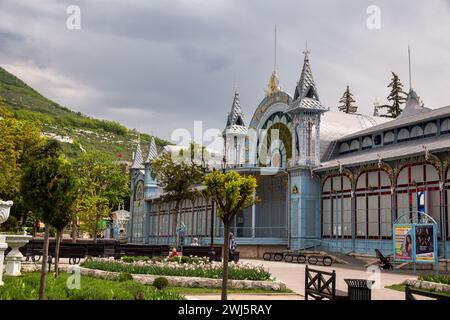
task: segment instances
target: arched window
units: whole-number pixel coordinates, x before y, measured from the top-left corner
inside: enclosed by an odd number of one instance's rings
[[[404,141],[409,139],[410,137],[409,131],[406,129],[405,128],[401,129],[398,133],[398,135],[397,140],[400,141]]]
[[[432,136],[436,135],[438,130],[436,124],[432,122],[429,122],[425,127],[424,132],[424,136],[429,137],[427,136]]]
[[[359,150],[360,145],[359,140],[356,139],[352,141],[350,147],[350,151],[354,151]]]
[[[372,138],[370,137],[365,137],[363,140],[362,147],[363,151],[365,149],[368,149],[372,147]]]
[[[349,151],[349,147],[348,143],[344,142],[342,143],[341,144],[339,149],[339,153],[345,153]]]
[[[331,176],[326,179],[323,185],[322,194],[322,236],[325,238],[333,237],[350,238],[351,236],[352,217],[351,212],[351,183],[349,178],[344,175],[334,175],[336,176]]]
[[[411,129],[410,138],[413,139],[417,139],[422,137],[423,135],[423,130],[420,126],[416,125]]]
[[[441,133],[446,133],[450,132],[450,119],[446,119],[441,122]]]
[[[397,217],[407,213],[421,211],[425,212],[433,217],[438,223],[440,226],[440,217],[441,205],[439,183],[439,177],[437,169],[432,164],[412,164],[404,167],[399,173],[397,179],[396,195],[397,201]],[[425,200],[423,204],[423,199]]]
[[[387,238],[391,237],[392,222],[391,215],[391,193],[390,195],[391,180],[388,174],[382,170],[372,170],[360,174],[357,180],[356,187],[356,236],[359,238],[369,238],[374,239]]]
[[[384,135],[384,145],[393,144],[394,142],[395,137],[393,132],[390,131],[388,132]]]

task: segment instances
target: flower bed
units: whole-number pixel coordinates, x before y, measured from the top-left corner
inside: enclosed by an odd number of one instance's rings
[[[126,262],[123,260],[119,260],[100,258],[94,258],[85,261],[81,265],[82,267],[92,269],[115,272],[124,272],[132,274],[158,275],[167,276],[196,277],[202,278],[221,279],[223,272],[221,263],[210,262],[205,259],[193,258],[189,261],[182,262],[181,258],[179,259],[163,259],[159,262],[158,259],[146,260],[139,260],[131,262]],[[255,266],[250,264],[238,263],[233,262],[229,264],[229,280],[244,280],[265,281],[270,280],[271,274],[265,270],[262,266]]]

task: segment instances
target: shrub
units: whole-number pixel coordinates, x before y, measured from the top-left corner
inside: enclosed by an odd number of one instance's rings
[[[189,263],[191,259],[189,258],[191,257],[186,256],[182,256],[180,260],[181,263]]]
[[[430,274],[426,274],[424,275],[420,275],[418,278],[419,280],[432,282],[445,284],[450,285],[450,276],[448,275],[440,275]]]
[[[167,278],[163,277],[159,277],[155,279],[152,285],[158,289],[161,290],[168,286],[168,282]]]
[[[117,276],[116,280],[120,282],[128,281],[133,280],[133,278],[131,274],[130,273],[122,272]]]
[[[139,261],[148,261],[151,259],[147,256],[124,256],[121,258],[124,262],[131,263]]]

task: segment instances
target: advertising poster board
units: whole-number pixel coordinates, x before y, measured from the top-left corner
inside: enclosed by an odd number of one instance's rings
[[[434,229],[433,225],[429,224],[430,225],[415,225],[415,248],[416,262],[421,263],[434,263],[435,259],[435,238]]]
[[[406,224],[408,225],[395,225],[394,228],[394,259],[398,261],[412,262],[414,253],[413,249],[413,229],[412,225]]]

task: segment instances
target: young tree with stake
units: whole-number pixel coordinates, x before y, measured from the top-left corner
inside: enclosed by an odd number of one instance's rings
[[[235,171],[231,171],[224,173],[218,171],[214,171],[205,177],[203,184],[207,187],[206,191],[216,203],[218,211],[219,218],[223,221],[224,227],[223,268],[222,291],[222,300],[227,300],[228,272],[229,248],[229,240],[230,226],[233,219],[237,214],[245,208],[253,205],[256,201],[255,194],[257,185],[256,178],[252,176],[242,176]]]

